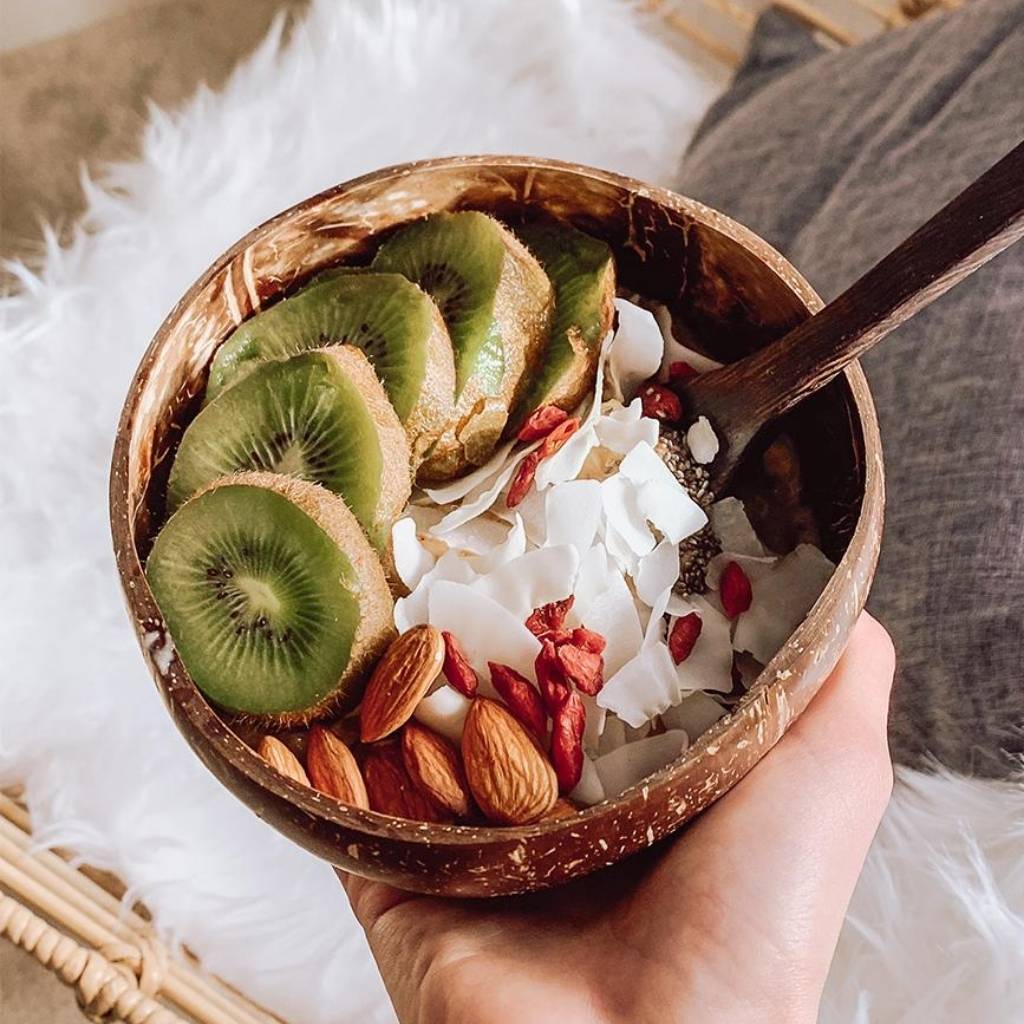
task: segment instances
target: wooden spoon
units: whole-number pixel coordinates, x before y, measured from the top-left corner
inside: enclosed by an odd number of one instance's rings
[[[690,417],[707,416],[722,445],[710,467],[712,492],[723,494],[743,454],[760,428],[827,384],[847,366],[896,328],[1024,235],[1024,146],[1022,142],[838,297],[780,339],[738,361],[691,379],[681,391]]]

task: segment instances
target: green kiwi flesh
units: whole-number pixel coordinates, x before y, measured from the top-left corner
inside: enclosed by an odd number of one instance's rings
[[[538,223],[517,229],[517,234],[537,259],[551,280],[555,290],[555,304],[549,336],[540,367],[513,420],[513,426],[539,406],[553,404],[570,412],[592,389],[599,358],[601,342],[611,328],[614,314],[615,272],[612,252],[605,243],[567,225]]]
[[[303,722],[358,702],[366,669],[390,639],[391,598],[379,563],[341,499],[312,484],[266,474],[243,474],[218,481],[180,508],[160,531],[146,565],[147,577],[178,654],[196,685],[213,703],[231,712],[283,725]]]
[[[167,503],[172,511],[210,482],[231,473],[250,470],[285,474],[320,484],[343,497],[375,547],[384,549],[393,522],[402,512],[411,492],[410,452],[404,431],[362,351],[348,346],[339,346],[262,364],[206,406],[185,430],[170,474]]]
[[[435,214],[402,228],[383,243],[373,261],[373,269],[403,274],[433,296],[446,323],[455,354],[456,408],[448,425],[420,467],[417,479],[424,482],[448,479],[470,466],[487,460],[499,440],[510,412],[538,362],[547,335],[554,295],[552,286],[538,263],[511,232],[491,216],[471,211]]]
[[[205,401],[210,402],[267,360],[284,358],[303,351],[333,345],[352,345],[363,350],[380,378],[399,419],[405,425],[416,460],[437,438],[453,412],[455,371],[451,346],[443,320],[434,302],[421,289],[401,275],[372,272],[364,268],[332,268],[315,277],[308,286],[241,324],[218,349],[211,366]]]

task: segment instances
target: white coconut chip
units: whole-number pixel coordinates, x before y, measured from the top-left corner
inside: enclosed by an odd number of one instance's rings
[[[598,441],[601,446],[619,455],[625,455],[642,440],[652,446],[656,446],[659,436],[659,424],[657,420],[642,415],[642,401],[637,397],[627,407],[614,402],[610,411],[604,412],[595,423],[595,429]]]
[[[684,730],[672,729],[665,732],[626,744],[611,752],[596,759],[595,767],[606,797],[614,797],[676,760],[689,746],[689,738]]]
[[[643,602],[652,607],[673,587],[679,576],[679,545],[669,540],[665,540],[658,544],[653,551],[639,560],[637,571],[634,577],[637,595]]]
[[[442,486],[431,488],[424,488],[424,492],[435,504],[442,505],[457,502],[475,489],[483,487],[501,471],[516,442],[510,441],[499,447],[487,462],[468,473]]]
[[[638,509],[667,539],[678,543],[702,529],[708,520],[702,508],[692,498],[649,444],[640,441],[626,456],[620,465],[618,476],[633,485]]]
[[[749,652],[759,661],[765,664],[778,652],[809,612],[835,570],[834,564],[816,547],[802,543],[791,553],[777,560],[769,572],[752,581],[752,603],[750,609],[738,618],[732,645],[738,650]]]
[[[680,729],[686,732],[692,743],[709,728],[727,714],[727,709],[708,694],[699,691],[685,697],[680,703],[662,713],[662,720],[667,729]]]
[[[583,768],[580,781],[575,788],[569,795],[572,800],[585,806],[592,806],[605,799],[605,793],[593,759],[584,754],[583,763]]]
[[[484,553],[468,559],[474,571],[482,576],[494,572],[497,568],[522,556],[527,550],[527,539],[525,527],[521,516],[515,512],[511,529],[508,529],[502,541],[494,545]],[[473,522],[482,523],[486,521],[482,518]]]
[[[714,503],[710,510],[710,520],[712,529],[723,551],[756,557],[765,557],[768,553],[755,531],[747,515],[742,501],[734,497],[728,497]]]
[[[552,487],[545,493],[546,545],[573,545],[582,558],[592,546],[602,517],[602,500],[600,482],[592,480],[571,480]]]
[[[699,464],[705,465],[709,464],[714,460],[718,453],[720,445],[719,440],[712,427],[709,420],[704,416],[700,416],[687,430],[686,438],[687,444],[694,459]]]
[[[671,621],[670,630],[680,616],[694,612],[698,613],[702,624],[701,633],[688,658],[675,667],[681,693],[703,690],[726,693],[732,690],[733,646],[731,636],[731,624],[724,614],[702,597],[695,595],[689,598],[688,607],[681,608]]]
[[[643,634],[635,602],[621,571],[610,563],[604,545],[597,544],[581,560],[577,578],[574,603],[568,621],[574,625],[582,624],[605,637],[606,643],[604,654],[606,678],[611,678],[634,656],[642,644]]]
[[[439,629],[449,631],[456,636],[473,667],[485,680],[490,678],[486,662],[493,661],[510,666],[529,678],[534,679],[534,663],[541,644],[525,626],[521,618],[487,595],[468,585],[441,580],[430,589],[428,622]]]
[[[679,342],[674,335],[676,330],[669,309],[661,304],[654,304],[652,308],[653,314],[662,334],[664,346],[664,355],[659,377],[663,380],[668,380],[668,368],[673,362],[684,361],[699,373],[720,368],[723,364]]]
[[[532,550],[498,567],[485,576],[479,577],[472,585],[475,592],[489,597],[522,620],[529,616],[532,610],[550,602],[561,600],[574,593],[581,556],[570,544]]]
[[[637,487],[621,471],[600,482],[606,526],[606,542],[611,553],[620,554],[616,541],[621,540],[632,555],[640,557],[653,551],[656,545],[656,539],[647,525],[647,517],[641,506]],[[614,532],[614,538],[609,541],[608,532]]]
[[[453,549],[472,555],[486,555],[507,540],[510,529],[515,523],[514,516],[506,521],[490,511],[444,534],[443,539],[428,532],[428,544],[446,544],[448,548]]]
[[[618,314],[618,324],[608,357],[608,375],[610,383],[625,403],[631,401],[640,385],[658,372],[662,362],[664,343],[660,329],[652,313],[626,300],[617,298],[614,303]]]
[[[551,486],[576,478],[582,469],[591,451],[598,443],[597,434],[592,426],[582,426],[557,452],[540,461],[535,476],[535,486],[538,491],[542,491]]]
[[[412,517],[407,516],[396,521],[392,527],[391,535],[393,559],[396,571],[400,579],[410,591],[414,589],[426,573],[432,569],[436,561],[436,557],[424,547],[418,536],[417,524]]]
[[[458,744],[461,739],[464,723],[472,702],[449,685],[445,684],[419,702],[413,713],[414,718]]]
[[[605,725],[609,718],[606,711],[597,704],[596,697],[580,693],[580,696],[586,712],[585,727],[582,742],[585,751],[596,754]]]
[[[403,633],[412,627],[429,621],[429,596],[433,587],[442,580],[467,584],[474,580],[477,576],[466,558],[454,551],[448,551],[438,559],[433,568],[423,576],[417,585],[408,596],[397,600],[394,609],[394,621],[399,633]]]
[[[629,725],[637,728],[679,701],[680,694],[676,668],[665,644],[659,641],[643,645],[638,653],[607,681],[597,697],[598,704],[617,715]]]

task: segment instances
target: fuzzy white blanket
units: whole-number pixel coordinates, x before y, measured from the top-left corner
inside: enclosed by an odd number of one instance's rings
[[[274,833],[218,786],[174,731],[147,677],[123,610],[110,549],[106,510],[106,477],[114,424],[134,366],[166,311],[212,258],[254,224],[307,195],[379,165],[454,152],[524,152],[578,160],[670,184],[679,153],[715,89],[659,40],[625,0],[320,0],[285,44],[278,28],[217,95],[202,90],[176,115],[153,110],[139,161],[108,169],[101,183],[83,181],[89,209],[73,242],[63,249],[50,237],[45,265],[37,276],[20,267],[20,292],[0,301],[3,335],[0,347],[0,550],[4,572],[0,606],[0,782],[25,781],[40,842],[59,844],[120,875],[151,909],[165,937],[188,942],[209,967],[290,1019],[306,1023],[392,1020],[381,985],[332,872]],[[827,1022],[1004,1022],[1024,1006],[1024,797],[1020,787],[904,772],[852,905],[823,1006]]]

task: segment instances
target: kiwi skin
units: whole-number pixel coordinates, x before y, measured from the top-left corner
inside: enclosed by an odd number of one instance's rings
[[[220,478],[198,492],[196,496],[226,485],[244,485],[268,489],[287,499],[313,520],[341,549],[350,561],[358,588],[356,594],[361,613],[352,644],[349,662],[334,691],[309,708],[267,715],[257,715],[231,712],[232,720],[245,724],[258,724],[263,728],[275,731],[298,727],[348,711],[359,703],[369,673],[397,634],[393,618],[394,601],[380,559],[342,498],[317,484],[278,474],[255,472],[243,472]]]
[[[504,264],[494,301],[493,320],[502,343],[504,360],[502,377],[496,394],[488,394],[471,376],[458,397],[453,418],[418,469],[417,483],[437,483],[451,479],[472,466],[486,462],[499,442],[511,411],[520,400],[541,360],[548,335],[554,303],[554,289],[542,267],[523,244],[496,220],[505,250]]]

